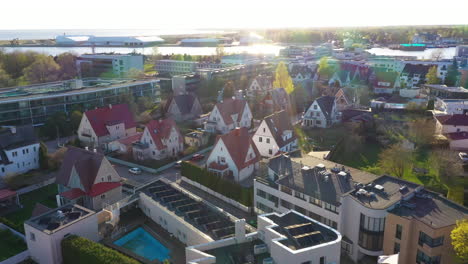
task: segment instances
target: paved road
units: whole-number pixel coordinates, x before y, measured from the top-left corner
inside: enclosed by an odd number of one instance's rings
[[[53,153],[61,147],[57,146],[59,145],[63,146],[66,143],[70,141],[75,139],[77,137],[74,135],[72,136],[60,138],[59,140],[56,139],[44,142],[47,147],[48,151],[48,153]]]

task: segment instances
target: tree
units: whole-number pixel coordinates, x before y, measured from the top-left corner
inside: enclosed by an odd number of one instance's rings
[[[432,143],[434,138],[435,124],[435,122],[431,119],[421,118],[413,121],[409,123],[409,130],[410,140],[418,144],[423,145],[428,145]]]
[[[452,231],[451,233],[452,245],[455,251],[457,256],[463,261],[468,261],[468,219],[463,219],[465,220],[458,221],[456,226]]]
[[[47,151],[48,153],[47,146],[43,143],[45,142],[40,142],[39,153],[39,164],[41,169],[44,170],[48,169],[49,168],[48,163],[48,156]]]
[[[39,56],[31,65],[24,69],[24,75],[27,81],[34,83],[41,83],[55,81],[59,80],[60,70],[60,66],[54,61],[52,57],[43,55]]]
[[[77,76],[76,56],[71,53],[67,52],[61,54],[57,56],[56,61],[57,63],[60,67],[60,79],[62,80],[66,80],[76,78]]]
[[[440,149],[431,152],[429,159],[429,163],[432,168],[436,173],[439,182],[447,183],[452,179],[457,177],[463,175],[463,164],[459,161],[458,152],[448,150]]]
[[[275,79],[273,83],[273,87],[276,88],[284,88],[288,94],[290,94],[295,90],[294,85],[292,79],[289,74],[286,64],[284,62],[280,62],[277,67],[275,73]]]
[[[217,59],[221,59],[225,54],[224,46],[220,45],[219,44],[216,48],[216,55]]]
[[[438,61],[442,59],[443,57],[443,49],[435,49],[431,52],[430,57],[430,59],[433,60]]]
[[[448,86],[455,86],[457,85],[459,73],[458,68],[458,63],[456,59],[453,59],[453,64],[448,67],[447,74],[445,80],[445,84]]]
[[[396,177],[401,178],[403,177],[405,171],[410,168],[411,164],[411,160],[412,154],[409,150],[405,149],[399,144],[395,144],[382,151],[379,155],[379,159],[378,164],[382,171]]]
[[[438,78],[437,73],[437,66],[432,66],[434,67],[431,67],[426,75],[426,79],[427,79],[426,83],[429,84],[440,84],[441,82],[440,78]]]
[[[73,131],[77,131],[81,122],[82,116],[83,116],[82,112],[76,110],[72,112],[70,116],[70,123]]]
[[[331,76],[333,68],[329,65],[328,61],[328,57],[322,57],[319,62],[318,71],[319,75],[324,77],[327,79],[329,79]]]
[[[135,79],[140,79],[144,77],[145,75],[143,71],[135,68],[130,68],[126,74],[125,73],[126,78]]]
[[[8,73],[3,69],[2,65],[0,65],[0,88],[12,86],[14,85],[14,81]]]

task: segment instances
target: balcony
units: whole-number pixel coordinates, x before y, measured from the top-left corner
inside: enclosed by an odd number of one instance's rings
[[[136,142],[132,144],[132,146],[138,149],[143,150],[147,149],[149,148],[149,144],[141,142]]]

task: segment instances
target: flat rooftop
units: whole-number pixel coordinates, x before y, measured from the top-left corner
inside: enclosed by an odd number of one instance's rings
[[[254,247],[260,245],[265,245],[264,242],[259,239],[255,239],[254,241],[248,242],[221,247],[206,251],[204,252],[210,255],[216,257],[216,264],[237,263],[263,264],[263,260],[270,258],[270,254],[268,252],[260,254],[254,254]]]
[[[215,240],[228,238],[234,236],[235,232],[235,224],[228,215],[214,209],[206,204],[202,200],[197,200],[182,192],[168,184],[161,181],[156,181],[141,191],[158,203],[182,218],[203,233],[208,235]]]
[[[277,226],[272,228],[276,231],[287,238],[285,239],[277,241],[293,250],[297,250],[314,246],[334,241],[338,238],[338,234],[330,228],[311,220],[300,214],[293,211],[290,211],[281,215],[276,213],[264,215],[263,216],[273,221]]]
[[[468,93],[468,89],[465,88],[460,86],[461,87],[449,87],[445,85],[426,85],[427,88],[443,91],[457,93]]]
[[[443,197],[439,194],[424,190],[415,194],[415,196],[398,207],[390,211],[390,213],[409,219],[416,219],[434,228],[440,228],[455,225],[457,220],[468,219],[468,208],[455,203]]]
[[[45,213],[29,219],[26,223],[31,226],[46,233],[53,233],[67,226],[77,222],[96,213],[93,211],[77,205],[68,204],[59,208],[54,209],[49,211]]]
[[[417,190],[424,188],[417,184],[390,176],[384,175],[367,184],[355,184],[354,189],[349,195],[366,207],[376,209],[384,209],[389,207],[398,202],[405,197],[411,194]]]
[[[85,79],[82,79],[82,85],[76,86],[76,80],[71,80],[59,82],[47,83],[36,85],[15,87],[11,88],[0,89],[0,103],[15,102],[25,100],[44,98],[49,98],[67,96],[75,95],[103,90],[149,83],[158,81],[155,79],[143,80],[121,79],[110,79],[89,78]]]

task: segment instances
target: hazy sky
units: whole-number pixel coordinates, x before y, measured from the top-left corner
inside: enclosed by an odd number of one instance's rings
[[[170,0],[45,0],[1,0],[0,5],[0,29],[80,29],[84,28],[95,29],[129,29],[136,28],[159,29],[186,28],[245,28],[296,27],[349,26],[415,25],[442,24],[468,24],[468,0],[330,0]]]

